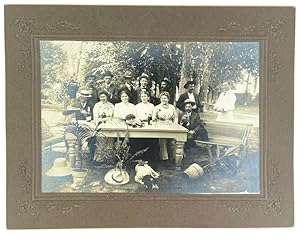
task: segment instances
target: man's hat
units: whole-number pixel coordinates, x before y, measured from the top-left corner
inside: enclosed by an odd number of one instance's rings
[[[104,178],[105,182],[107,182],[109,184],[116,185],[120,185],[127,184],[129,181],[129,175],[124,169],[120,170],[116,168],[109,170],[106,174]]]
[[[108,76],[113,77],[113,76],[112,72],[107,70],[108,71],[105,71],[102,75],[102,77]]]
[[[82,89],[81,91],[80,89],[79,96],[86,97],[92,97],[92,90],[90,90]]]
[[[130,71],[126,71],[124,75],[122,76],[126,79],[130,79],[134,77],[133,76],[131,72]]]
[[[93,81],[97,79],[97,76],[92,74],[89,74],[85,76],[85,81],[89,80],[93,80]]]
[[[171,84],[171,81],[166,77],[162,79],[161,82],[164,82],[162,81],[169,83],[167,84]]]
[[[149,80],[149,76],[145,73],[142,73],[139,77],[139,79],[143,78],[147,78],[145,79]]]
[[[195,85],[196,84],[195,81],[190,80],[189,82],[188,80],[184,86],[185,90],[188,86],[188,85],[193,84]]]
[[[189,103],[193,106],[195,105],[195,102],[191,101],[190,99],[186,99],[184,102],[184,106]]]
[[[53,164],[53,165],[46,173],[47,176],[67,176],[72,174],[72,170],[67,164],[67,162],[65,158],[56,158]]]

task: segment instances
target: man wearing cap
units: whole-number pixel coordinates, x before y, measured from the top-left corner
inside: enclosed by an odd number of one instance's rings
[[[204,129],[204,125],[200,119],[200,118],[199,114],[193,111],[192,112],[192,108],[195,104],[196,103],[190,100],[191,99],[186,99],[184,102],[184,110],[183,112],[179,114],[179,124],[188,129],[188,134],[187,141],[185,145],[186,149],[194,146],[195,144],[195,139],[208,140],[207,132],[205,128]]]
[[[94,106],[98,101],[99,103],[98,92],[95,86],[96,84],[97,77],[96,75],[88,74],[90,75],[86,75],[85,80],[86,84],[84,88],[82,89],[85,89],[89,91],[91,96],[87,99],[88,105],[89,105],[91,109],[92,117],[93,119],[93,110]]]
[[[141,97],[142,96],[140,96],[142,92],[148,92],[150,95],[150,89],[148,83],[149,85],[149,76],[146,74],[144,73],[143,72],[139,78],[139,86],[136,90],[137,94],[137,103],[141,103],[142,102]],[[150,99],[150,96],[149,97]]]
[[[132,84],[133,75],[128,71],[127,70],[123,76],[124,80],[124,85],[122,85],[118,91],[119,93],[122,89],[122,91],[126,91],[129,97],[129,102],[133,104],[137,104],[137,92],[134,88]]]
[[[188,81],[184,86],[184,87],[186,90],[186,92],[180,95],[180,96],[176,104],[176,107],[180,109],[182,111],[184,111],[184,101],[187,99],[195,103],[194,104],[192,107],[192,111],[195,112],[200,113],[198,112],[202,111],[203,105],[201,104],[200,97],[198,94],[194,93],[195,83],[194,81]]]
[[[118,90],[117,85],[112,83],[113,73],[112,75],[111,71],[106,71],[102,74],[102,78],[104,81],[104,85],[103,85],[104,90],[108,93],[108,101],[112,103],[113,104],[117,103],[118,99]]]

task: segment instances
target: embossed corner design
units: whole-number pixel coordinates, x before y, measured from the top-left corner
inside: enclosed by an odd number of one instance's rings
[[[267,18],[262,24],[254,25],[245,25],[236,21],[232,20],[227,24],[219,27],[218,30],[220,32],[226,32],[233,33],[235,32],[244,35],[266,35],[272,39],[270,47],[271,49],[268,56],[269,56],[271,65],[271,77],[274,78],[278,77],[278,75],[283,66],[280,57],[280,53],[278,47],[278,43],[281,43],[285,41],[287,36],[283,30],[285,23],[286,25],[286,20],[279,18],[280,19],[272,18]]]
[[[82,206],[78,203],[74,203],[67,201],[55,201],[46,202],[26,200],[17,200],[17,215],[20,216],[37,216],[42,215],[46,213],[48,214],[51,213],[55,215],[67,215],[71,216],[75,213],[72,211],[78,210]]]
[[[267,199],[263,201],[224,201],[216,203],[216,208],[224,210],[225,213],[238,216],[245,214],[249,212],[253,209],[259,209],[262,214],[266,216],[279,216],[283,215],[282,204],[283,201],[279,187],[280,183],[279,184],[280,173],[279,164],[276,160],[271,160],[271,168],[269,177],[267,179],[268,188],[267,191]]]
[[[30,67],[31,59],[31,35],[35,33],[64,33],[68,32],[69,33],[76,32],[81,29],[79,24],[73,24],[66,20],[60,20],[52,23],[48,23],[44,25],[40,23],[36,19],[32,18],[21,17],[14,20],[14,26],[16,27],[15,36],[17,40],[17,44],[19,52],[19,54],[17,62],[17,66],[18,70],[24,79],[29,79],[31,72]]]
[[[25,160],[20,160],[17,171],[17,176],[18,180],[16,184],[21,190],[23,196],[23,200],[16,200],[17,210],[17,216],[36,216],[41,215],[45,213],[51,213],[63,215],[73,215],[74,211],[80,209],[82,205],[78,202],[74,203],[74,201],[33,201],[31,198],[31,193],[32,185],[31,176],[29,172]]]
[[[285,20],[281,18],[279,19],[271,18],[267,18],[262,24],[256,25],[245,25],[236,21],[233,20],[227,24],[218,28],[218,31],[223,32],[238,32],[245,35],[251,35],[249,34],[256,35],[254,34],[259,35],[264,34],[269,36],[277,40],[281,41],[286,39],[286,33],[283,32],[282,29],[285,23]]]

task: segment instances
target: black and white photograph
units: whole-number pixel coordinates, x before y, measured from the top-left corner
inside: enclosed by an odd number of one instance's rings
[[[210,194],[260,194],[260,159],[259,125],[260,113],[259,87],[260,43],[255,41],[91,41],[40,40],[39,45],[40,66],[41,122],[42,149],[41,160],[41,187],[43,193],[137,193],[152,192]]]

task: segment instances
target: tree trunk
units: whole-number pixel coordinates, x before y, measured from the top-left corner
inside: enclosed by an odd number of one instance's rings
[[[179,87],[179,95],[185,92],[184,85],[186,82],[192,79],[191,59],[191,43],[184,43],[183,46],[182,66],[181,71],[181,77]]]
[[[255,80],[254,91],[256,94],[256,92],[258,88],[258,75],[255,75]]]
[[[211,59],[213,52],[213,50],[209,48],[206,49],[205,57],[203,63],[203,75],[202,80],[201,87],[199,95],[200,95],[200,100],[205,102],[209,101],[207,99],[207,95],[211,77],[212,68],[212,64]]]
[[[245,93],[248,94],[249,92],[248,88],[249,89],[250,73],[248,73],[248,75],[246,83]]]

